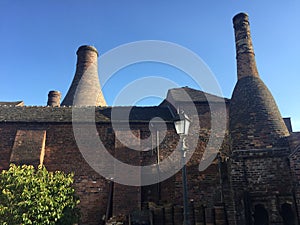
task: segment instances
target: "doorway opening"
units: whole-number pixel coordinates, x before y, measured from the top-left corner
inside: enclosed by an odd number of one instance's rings
[[[281,205],[281,215],[283,220],[283,224],[286,225],[294,225],[296,224],[296,220],[295,215],[292,208],[292,205],[288,203],[285,203]]]
[[[254,215],[254,225],[268,225],[269,223],[269,219],[268,212],[265,208],[264,205],[260,204],[256,204],[258,205],[255,205],[254,213],[253,217]]]

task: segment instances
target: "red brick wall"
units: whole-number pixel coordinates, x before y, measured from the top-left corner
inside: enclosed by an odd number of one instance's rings
[[[106,213],[108,203],[109,187],[109,182],[92,169],[86,162],[78,149],[75,141],[71,122],[54,122],[26,123],[22,122],[8,123],[1,122],[0,125],[0,169],[8,168],[11,151],[13,145],[17,129],[38,129],[46,130],[46,139],[44,164],[49,171],[60,170],[68,173],[72,171],[75,175],[75,187],[81,201],[80,206],[82,214],[82,224],[99,224]],[[197,135],[199,127],[192,127],[188,140],[196,143],[196,150],[187,166],[187,171],[189,195],[189,199],[194,199],[195,205],[205,205],[211,207],[216,203],[220,203],[220,178],[217,164],[212,165],[205,171],[200,173],[198,170],[199,163],[209,138],[210,128],[210,116],[207,107],[199,106],[199,111],[201,120],[200,137]],[[172,177],[160,183],[158,192],[157,185],[138,187],[131,187],[115,184],[113,192],[113,214],[117,215],[121,213],[127,214],[142,207],[144,202],[151,201],[156,201],[157,204],[163,204],[168,203],[176,205],[183,205],[182,190],[181,169]],[[175,131],[172,123],[167,124],[168,131],[164,138],[159,132],[161,142],[159,149],[160,154],[157,157],[157,147],[151,151],[143,152],[127,149],[126,146],[120,144],[115,138],[114,131],[109,123],[97,123],[97,129],[100,137],[106,148],[112,155],[120,160],[133,165],[148,165],[156,162],[158,157],[160,162],[170,155],[174,149],[178,145],[179,137]],[[137,137],[144,139],[149,137],[149,123],[131,123],[131,128]],[[155,138],[144,143],[144,145],[151,145],[151,141],[156,142]],[[141,149],[147,147],[140,144]],[[86,136],[91,135],[86,132]],[[113,166],[108,169],[113,170]]]
[[[282,223],[282,218],[280,212],[281,205],[285,203],[293,203],[293,188],[291,171],[288,158],[289,153],[289,149],[265,149],[259,150],[255,149],[255,150],[234,151],[231,160],[231,177],[233,196],[235,203],[235,213],[238,224],[245,224],[247,220],[251,219],[254,212],[254,208],[256,204],[262,204],[268,211],[270,223]]]

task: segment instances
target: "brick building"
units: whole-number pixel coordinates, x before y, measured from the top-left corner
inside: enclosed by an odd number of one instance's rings
[[[106,166],[106,161],[93,153],[98,151],[89,145],[78,147],[78,143],[92,143],[95,136],[103,143],[102,147],[115,158],[124,163],[136,166],[158,165],[175,152],[180,152],[179,137],[175,130],[173,122],[179,108],[183,109],[192,121],[187,141],[188,148],[195,150],[187,164],[187,172],[190,224],[238,225],[249,224],[299,224],[300,196],[300,133],[292,131],[289,120],[282,118],[272,95],[259,76],[256,66],[250,31],[248,16],[241,12],[233,18],[236,47],[237,73],[238,78],[231,99],[226,99],[186,87],[170,89],[165,99],[159,106],[147,107],[108,107],[102,93],[97,72],[97,50],[91,46],[81,46],[77,52],[77,63],[76,72],[70,89],[60,104],[61,93],[57,91],[49,92],[47,106],[24,106],[23,102],[0,102],[0,170],[7,169],[10,163],[39,165],[44,164],[49,171],[59,170],[75,173],[75,189],[80,198],[80,206],[82,214],[81,223],[94,225],[107,223],[111,224],[118,220],[139,224],[146,223],[176,225],[182,224],[183,216],[182,176],[180,168],[172,168],[174,175],[160,182],[142,186],[136,185],[130,186],[114,182],[116,176],[130,177],[113,163]],[[199,163],[212,140],[217,141],[221,136],[222,142],[221,148],[211,150],[218,153],[210,165],[204,171],[199,171]],[[80,137],[76,136],[75,121],[91,128],[80,133]],[[153,123],[152,118],[160,117],[164,121],[165,133],[161,132],[160,123]],[[214,129],[212,118],[216,118],[215,124],[225,124],[225,131]],[[106,172],[107,176],[101,176],[89,160],[95,161],[99,169]],[[74,119],[76,109],[81,115],[79,122]],[[163,172],[158,170],[156,177],[163,176]],[[142,171],[140,171],[138,179],[143,180]],[[136,151],[132,149],[147,149],[147,151]],[[129,123],[125,116],[129,114]]]

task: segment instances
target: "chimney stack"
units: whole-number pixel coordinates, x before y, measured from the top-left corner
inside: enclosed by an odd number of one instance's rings
[[[235,35],[236,53],[237,67],[237,71],[238,79],[240,79],[244,77],[249,76],[259,77],[255,59],[255,55],[253,47],[252,42],[250,31],[250,25],[248,15],[245,13],[240,13],[235,16],[234,16],[233,20]]]
[[[77,62],[75,75],[71,85],[61,105],[68,106],[106,106],[106,102],[102,93],[100,84],[98,76],[98,63],[97,65],[98,52],[96,48],[92,46],[85,45],[78,48],[77,53]]]
[[[60,106],[61,94],[59,91],[56,91],[52,90],[54,91],[49,91],[48,96],[47,106],[58,107]]]
[[[235,33],[237,66],[238,81],[235,86],[231,99],[229,109],[229,129],[231,140],[231,150],[238,150],[262,149],[278,147],[276,148],[287,147],[286,137],[290,134],[289,133],[280,113],[274,98],[269,90],[259,76],[256,65],[254,52],[251,39],[248,15],[244,13],[241,13],[236,15],[233,19]]]

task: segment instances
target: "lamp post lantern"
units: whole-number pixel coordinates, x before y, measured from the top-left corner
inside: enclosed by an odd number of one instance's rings
[[[180,138],[182,157],[182,161],[183,165],[182,172],[183,194],[184,208],[184,225],[190,225],[189,216],[188,196],[187,180],[186,171],[186,155],[187,147],[185,141],[186,143],[186,137],[188,134],[189,127],[191,121],[186,114],[182,113],[175,119],[174,123],[177,134],[179,134]]]

